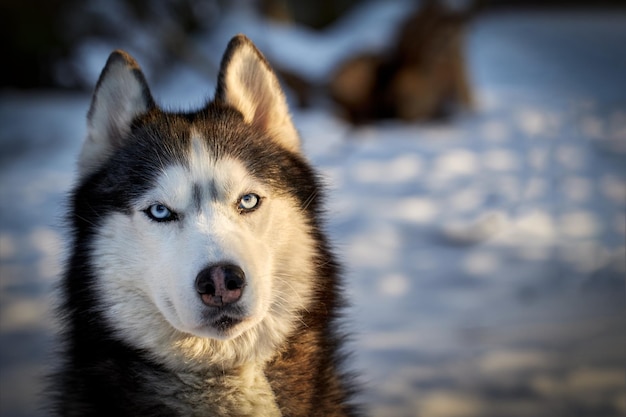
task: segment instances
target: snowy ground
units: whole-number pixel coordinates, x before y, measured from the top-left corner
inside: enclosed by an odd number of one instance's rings
[[[355,367],[361,370],[367,391],[364,397],[373,416],[471,417],[476,416],[617,416],[626,414],[626,290],[626,13],[594,12],[509,13],[481,17],[468,31],[468,57],[477,95],[477,110],[449,124],[419,126],[388,122],[354,130],[322,109],[294,114],[310,157],[322,170],[331,188],[330,231],[346,265],[352,307],[350,317],[354,333]],[[0,416],[38,416],[36,392],[41,388],[40,375],[45,368],[47,345],[54,331],[49,316],[49,292],[60,271],[62,198],[72,183],[74,161],[83,136],[88,97],[44,92],[30,94],[4,92],[0,99]],[[353,42],[355,27],[343,28],[322,39],[293,29],[288,46],[313,54]],[[193,86],[194,75],[178,75],[155,87],[157,99],[168,104],[185,104],[184,93],[191,92],[191,103],[197,103],[209,92]],[[286,28],[256,30],[253,39],[276,55],[289,32]],[[370,14],[364,12],[345,24],[367,26]],[[322,77],[330,64],[311,67],[312,76]],[[385,16],[392,22],[398,15],[389,7]],[[232,21],[231,33],[243,30]]]

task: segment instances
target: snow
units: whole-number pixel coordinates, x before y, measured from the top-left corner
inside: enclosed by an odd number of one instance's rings
[[[372,416],[484,416],[623,415],[626,411],[626,383],[624,379],[626,243],[626,108],[626,15],[610,11],[582,12],[551,11],[484,14],[468,29],[467,54],[477,101],[476,109],[447,124],[407,124],[389,121],[358,128],[349,127],[324,108],[293,112],[308,156],[321,170],[330,188],[328,230],[345,265],[350,300],[349,326],[353,331],[354,368],[361,370],[367,408]],[[40,375],[48,365],[48,344],[55,330],[49,318],[50,293],[60,269],[64,193],[72,186],[75,160],[85,131],[84,118],[90,101],[88,96],[47,92],[29,93],[3,92],[0,98],[0,327],[0,414],[7,416],[38,416],[36,393],[42,386]],[[221,53],[230,34],[248,32],[270,58],[322,80],[342,54],[359,46],[380,49],[409,2],[373,2],[320,35],[295,26],[272,26],[247,11],[225,18],[213,37],[202,40],[216,57]],[[175,67],[153,89],[158,101],[169,107],[190,107],[212,94],[213,83],[187,68]],[[80,52],[90,61],[104,54],[99,45]],[[371,29],[379,21],[379,33]]]

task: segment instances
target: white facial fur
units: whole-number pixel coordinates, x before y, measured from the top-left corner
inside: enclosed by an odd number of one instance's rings
[[[175,164],[164,169],[157,180],[158,186],[148,192],[135,205],[131,214],[115,213],[105,220],[91,250],[92,262],[100,289],[102,311],[112,329],[131,344],[145,349],[168,366],[177,369],[236,366],[245,362],[267,360],[298,320],[297,312],[305,309],[316,278],[313,274],[314,243],[303,214],[293,199],[278,195],[265,185],[249,175],[241,162],[229,157],[215,161],[197,133],[192,131],[193,140],[189,154],[189,168]],[[203,305],[194,285],[197,274],[206,266],[220,262],[227,262],[240,266],[246,274],[246,286],[239,303],[246,315],[245,320],[226,334],[212,327],[203,314],[207,308]],[[179,214],[179,220],[159,223],[149,219],[143,211],[154,203],[162,203]],[[259,209],[242,215],[236,208],[239,197],[252,191],[263,198]],[[199,208],[194,197],[194,183],[203,190]]]

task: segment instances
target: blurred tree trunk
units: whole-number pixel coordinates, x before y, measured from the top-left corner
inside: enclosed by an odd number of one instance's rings
[[[363,1],[359,0],[321,0],[317,1],[311,0],[306,1],[290,0],[259,0],[259,6],[262,13],[269,18],[277,21],[288,22],[296,22],[315,29],[322,29],[333,23],[350,9]]]

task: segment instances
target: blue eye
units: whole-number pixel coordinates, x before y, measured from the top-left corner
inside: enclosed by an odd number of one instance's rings
[[[177,220],[177,215],[164,205],[159,203],[152,205],[145,210],[144,209],[144,213],[151,219],[158,222],[165,222],[170,221]]]
[[[242,196],[239,201],[238,205],[238,209],[242,212],[248,212],[253,210],[257,208],[260,203],[261,199],[259,196],[253,193],[249,193]]]

